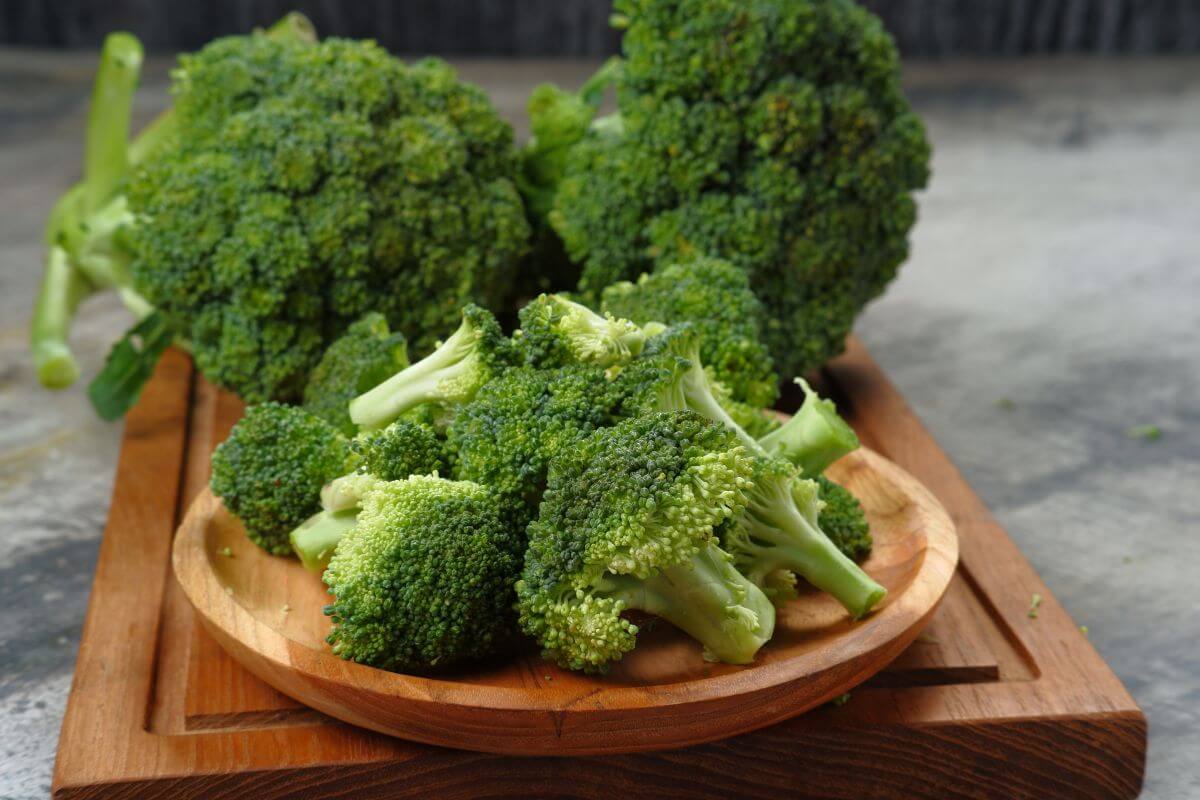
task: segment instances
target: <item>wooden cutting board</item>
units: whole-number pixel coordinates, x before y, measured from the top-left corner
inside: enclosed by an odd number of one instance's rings
[[[832,396],[865,443],[917,476],[954,517],[960,541],[960,567],[931,625],[890,667],[853,692],[847,702],[738,737],[679,750],[613,756],[519,758],[414,744],[338,723],[283,696],[242,669],[203,631],[170,571],[171,540],[183,509],[208,481],[209,455],[242,411],[238,401],[196,377],[186,356],[171,350],[128,418],[108,524],[104,535],[56,762],[53,790],[55,798],[174,798],[453,797],[627,797],[998,798],[1132,798],[1140,791],[1146,755],[1146,717],[858,342],[851,340],[846,353],[824,370],[822,390]],[[1036,618],[1029,615],[1033,595],[1042,597]]]

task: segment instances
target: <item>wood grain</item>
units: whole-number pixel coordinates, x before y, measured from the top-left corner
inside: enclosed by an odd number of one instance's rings
[[[933,491],[955,520],[961,547],[959,572],[927,632],[937,640],[916,642],[897,663],[860,688],[843,707],[823,706],[794,719],[726,740],[672,751],[592,757],[517,758],[409,743],[326,719],[273,719],[236,705],[258,679],[246,671],[228,670],[228,684],[198,683],[187,667],[193,648],[219,649],[197,623],[186,600],[171,604],[167,540],[179,517],[162,493],[189,500],[205,481],[183,481],[185,467],[176,463],[172,488],[171,458],[187,458],[193,474],[205,474],[215,431],[234,420],[241,406],[198,380],[189,424],[190,379],[182,356],[166,361],[130,418],[71,696],[62,730],[53,791],[60,798],[234,798],[551,797],[593,798],[630,797],[959,798],[1133,798],[1140,790],[1145,762],[1146,718],[860,345],[852,339],[846,354],[828,367],[823,381],[865,443],[902,466]],[[996,661],[996,679],[974,672],[965,683],[953,677],[929,684],[910,673],[989,660]],[[216,691],[210,708],[227,715],[222,729],[188,730],[184,709],[201,707],[194,695]],[[1025,615],[1032,591],[1045,598],[1036,621]]]

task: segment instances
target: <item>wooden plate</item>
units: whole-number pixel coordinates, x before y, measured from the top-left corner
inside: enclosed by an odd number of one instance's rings
[[[705,662],[698,645],[665,622],[642,627],[638,647],[602,677],[570,673],[531,655],[433,677],[396,674],[344,661],[332,655],[324,640],[330,626],[321,609],[328,601],[322,582],[293,559],[268,556],[246,539],[239,523],[206,488],[185,516],[174,545],[173,564],[179,582],[211,634],[243,666],[286,695],[343,721],[407,739],[464,749],[519,755],[607,754],[680,747],[728,737],[790,718],[842,694],[876,673],[910,644],[935,610],[956,567],[958,547],[953,525],[942,507],[919,482],[878,454],[864,448],[836,463],[829,473],[862,500],[871,524],[876,546],[864,568],[890,592],[884,604],[866,619],[854,623],[834,600],[813,590],[781,609],[773,641],[764,646],[753,665],[743,667]]]

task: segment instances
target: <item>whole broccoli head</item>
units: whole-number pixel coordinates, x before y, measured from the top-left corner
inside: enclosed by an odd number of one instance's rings
[[[819,488],[819,498],[823,504],[818,517],[819,527],[841,552],[855,562],[861,562],[871,553],[873,541],[862,505],[849,490],[822,475],[815,478]]]
[[[320,509],[320,493],[325,484],[353,468],[356,460],[343,436],[325,421],[297,407],[268,402],[250,408],[212,455],[211,489],[241,521],[248,536],[254,543],[273,554],[286,555],[292,552],[289,535],[293,529]]]
[[[329,346],[309,376],[303,395],[303,407],[336,427],[346,436],[353,436],[358,431],[349,415],[348,405],[351,400],[372,388],[408,365],[406,341],[402,334],[391,332],[385,318],[380,314],[372,312],[351,324],[342,335]]]
[[[504,502],[521,531],[536,516],[545,487],[550,463],[565,449],[573,447],[579,438],[613,422],[614,392],[604,369],[590,365],[575,365],[550,369],[538,369],[526,366],[509,369],[486,384],[455,417],[448,430],[449,447],[456,453],[456,477],[490,486]]]
[[[635,283],[622,281],[604,288],[602,296],[602,310],[640,324],[656,321],[668,325],[689,322],[696,326],[699,337],[699,354],[714,379],[725,387],[733,400],[762,408],[772,405],[778,397],[778,381],[763,334],[766,324],[766,311],[751,289],[746,273],[724,260],[700,257],[680,263],[661,263],[652,273],[644,273]]]
[[[630,280],[657,262],[669,263],[701,254],[726,259],[744,271],[769,314],[764,334],[780,370],[795,375],[818,366],[838,351],[863,304],[880,294],[908,253],[907,234],[917,215],[911,192],[926,185],[929,151],[920,120],[912,113],[899,85],[896,47],[877,18],[850,0],[615,0],[614,19],[624,30],[622,67],[617,74],[619,118],[594,122],[591,132],[569,151],[548,219],[572,257],[584,264],[579,288],[588,296],[619,280]]]
[[[635,646],[638,627],[621,614],[635,608],[668,620],[700,642],[711,657],[734,663],[748,663],[774,630],[774,611],[768,599],[733,567],[731,560],[713,541],[713,528],[741,511],[751,463],[730,432],[687,411],[643,415],[597,431],[561,453],[552,463],[539,517],[529,527],[524,572],[516,587],[522,628],[541,643],[547,656],[570,669],[600,670]]]
[[[427,476],[414,476],[402,481],[379,482],[365,492],[357,519],[338,544],[323,578],[334,600],[324,609],[334,624],[328,639],[334,653],[342,658],[388,670],[403,671],[441,667],[494,654],[512,641],[515,630],[513,585],[521,569],[519,538],[502,517],[494,494],[477,484]]]
[[[511,131],[479,88],[463,84],[447,64],[430,58],[407,66],[370,41],[335,39],[314,42],[310,28],[284,24],[269,32],[223,38],[181,58],[172,75],[173,108],[144,146],[126,143],[132,69],[98,75],[97,97],[106,96],[109,84],[129,89],[115,111],[93,110],[98,122],[89,129],[89,155],[107,142],[114,180],[84,179],[105,191],[96,207],[69,203],[54,219],[48,235],[59,243],[39,305],[45,309],[35,330],[35,348],[49,383],[63,384],[66,327],[80,291],[111,287],[135,292],[140,311],[159,310],[207,378],[250,402],[297,399],[328,342],[365,313],[377,310],[421,351],[450,329],[464,302],[501,307],[511,289],[516,265],[527,248],[530,229],[514,182],[517,166]]]

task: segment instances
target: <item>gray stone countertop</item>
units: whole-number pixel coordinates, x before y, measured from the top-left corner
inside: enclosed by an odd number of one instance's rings
[[[1200,797],[1200,372],[1200,60],[1047,61],[917,64],[905,72],[911,96],[926,120],[935,149],[932,187],[922,195],[912,257],[889,293],[866,312],[857,331],[991,509],[1149,714],[1151,741],[1145,798]],[[41,226],[54,198],[76,178],[94,55],[0,49],[0,538],[0,798],[45,797],[112,483],[121,429],[92,415],[82,387],[58,394],[38,389],[26,351],[26,329],[42,263]],[[572,85],[589,73],[591,63],[462,62],[462,74],[485,87],[524,135],[523,99],[534,84],[548,77]],[[87,378],[128,320],[112,297],[87,302],[73,337]],[[143,122],[165,104],[165,60],[152,61],[136,106]],[[1163,435],[1156,442],[1129,436],[1129,427],[1158,425]]]

